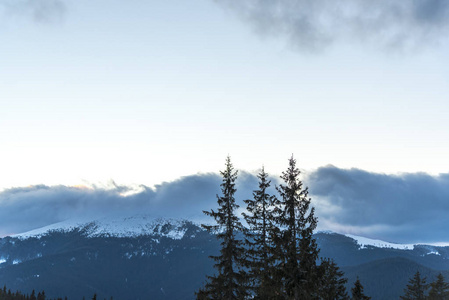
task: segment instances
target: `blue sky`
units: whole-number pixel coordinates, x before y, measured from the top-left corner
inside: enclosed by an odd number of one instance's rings
[[[357,168],[372,172],[394,174],[424,172],[435,176],[449,171],[449,134],[447,127],[449,84],[448,4],[443,0],[405,0],[399,3],[383,0],[374,3],[349,0],[338,5],[328,0],[310,2],[303,0],[258,1],[198,0],[187,1],[49,0],[0,0],[0,189],[40,184],[68,186],[114,180],[120,184],[144,184],[150,186],[191,174],[214,172],[222,169],[226,155],[230,154],[236,168],[253,172],[263,165],[269,173],[277,175],[284,170],[288,158],[293,152],[300,167],[310,173],[323,166],[331,164],[343,169]]]
[[[294,152],[302,169],[309,170],[329,164],[344,168],[356,167],[373,171],[392,173],[421,171],[435,174],[447,171],[449,143],[446,121],[449,110],[448,58],[447,22],[430,26],[424,38],[419,25],[410,26],[394,24],[365,31],[364,38],[342,31],[320,28],[336,39],[329,44],[309,46],[306,41],[311,37],[293,36],[300,29],[280,21],[292,17],[285,13],[268,25],[256,20],[260,11],[270,14],[269,2],[257,0],[260,10],[244,12],[242,7],[230,7],[228,1],[142,1],[65,1],[61,0],[13,1],[3,0],[0,6],[0,88],[1,186],[6,187],[33,184],[78,184],[83,182],[115,180],[122,183],[154,184],[193,173],[216,171],[222,167],[225,156],[230,153],[237,168],[253,171],[263,164],[273,173],[280,173],[287,158]],[[333,20],[328,1],[319,1],[314,9],[299,1],[280,1],[278,9],[310,9],[310,23],[320,13]],[[389,31],[407,31],[407,43],[391,46],[378,36]],[[359,28],[348,21],[342,21],[342,28]],[[364,7],[354,7],[363,20]],[[385,10],[381,1],[377,10]],[[426,1],[437,5],[440,1]]]

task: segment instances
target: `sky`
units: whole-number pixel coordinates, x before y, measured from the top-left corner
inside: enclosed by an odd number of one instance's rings
[[[327,228],[399,240],[411,223],[391,224],[384,220],[349,220],[348,215],[365,209],[362,203],[368,201],[378,208],[390,202],[389,219],[412,198],[430,209],[434,200],[444,206],[448,198],[442,184],[449,172],[449,134],[446,121],[449,114],[449,4],[444,0],[365,1],[297,0],[193,0],[189,1],[117,0],[0,0],[0,191],[0,206],[16,207],[9,195],[18,190],[54,190],[87,191],[116,191],[116,187],[106,188],[113,180],[117,186],[145,186],[144,190],[158,193],[160,188],[192,176],[208,176],[221,170],[229,153],[236,168],[254,174],[262,166],[276,178],[285,168],[292,152],[318,201],[317,210]],[[366,179],[387,194],[358,193],[357,187],[341,180],[339,172]],[[413,195],[414,182],[424,190],[431,181],[438,189],[417,199]],[[317,175],[324,176],[323,169],[332,173],[335,184],[323,185]],[[345,211],[344,218],[331,217],[334,204]],[[414,239],[424,239],[425,233],[416,233]],[[40,201],[34,201],[36,213],[42,205]],[[398,190],[399,181],[410,189]]]

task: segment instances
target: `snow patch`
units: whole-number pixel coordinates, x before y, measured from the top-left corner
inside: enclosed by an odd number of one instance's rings
[[[6,262],[7,262],[7,260],[3,258],[0,258],[0,264],[2,264]]]
[[[321,230],[316,232],[318,234],[334,234],[335,232],[328,230]]]
[[[354,235],[348,234],[344,235],[355,240],[360,247],[360,249],[365,249],[369,247],[370,246],[380,248],[387,248],[405,250],[413,250],[415,245],[411,244],[400,244],[387,242],[380,240],[371,239]]]
[[[16,260],[13,260],[13,265],[16,265],[22,262],[22,261],[18,259],[14,259]]]

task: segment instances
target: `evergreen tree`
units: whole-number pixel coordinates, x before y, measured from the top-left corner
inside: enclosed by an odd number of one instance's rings
[[[204,288],[200,289],[197,294],[197,299],[223,299],[227,300],[236,299],[243,299],[249,294],[248,289],[248,280],[246,272],[244,268],[247,264],[245,250],[243,246],[243,241],[237,238],[237,234],[243,232],[243,227],[235,212],[239,206],[235,202],[235,182],[237,178],[237,173],[234,169],[229,156],[226,158],[225,170],[220,172],[223,178],[221,186],[222,196],[217,196],[218,210],[204,211],[206,215],[213,217],[217,225],[201,225],[209,232],[216,233],[217,238],[221,241],[221,246],[220,255],[211,257],[215,262],[214,266],[218,273],[213,276],[208,276],[208,281]]]
[[[449,284],[444,281],[444,277],[441,273],[437,276],[437,280],[430,284],[430,289],[428,297],[429,300],[445,300],[449,299]]]
[[[296,161],[292,156],[289,161],[289,168],[280,176],[284,183],[277,187],[280,197],[276,204],[276,224],[280,227],[280,231],[275,240],[277,244],[275,257],[279,264],[280,275],[283,279],[284,291],[284,297],[287,299],[300,299],[305,300],[312,299],[316,299],[319,288],[318,268],[316,263],[319,251],[315,240],[313,237],[313,231],[316,227],[317,223],[317,219],[314,215],[314,208],[310,206],[311,200],[308,196],[308,188],[303,188],[303,184],[299,178],[300,172],[296,165]]]
[[[345,284],[347,283],[347,279],[343,277],[344,273],[342,272],[334,261],[330,259],[322,260],[320,267],[321,276],[321,284],[319,297],[323,300],[344,300],[349,299],[346,289]]]
[[[354,282],[354,286],[351,290],[352,295],[351,300],[368,300],[372,298],[367,296],[364,293],[364,289],[358,277],[355,283]]]
[[[245,241],[248,247],[250,274],[256,299],[273,299],[278,293],[278,282],[274,277],[274,269],[273,247],[272,234],[276,229],[273,222],[273,205],[275,201],[275,196],[268,194],[267,190],[270,186],[271,182],[268,178],[268,176],[263,167],[261,171],[258,175],[259,181],[259,189],[253,192],[253,199],[243,200],[247,205],[247,209],[248,213],[242,213],[248,225],[248,230],[245,231],[246,237]]]
[[[422,300],[426,299],[426,291],[428,287],[426,283],[426,278],[421,278],[420,272],[418,271],[417,271],[414,276],[414,277],[409,280],[409,283],[404,291],[405,295],[400,297],[403,300]]]

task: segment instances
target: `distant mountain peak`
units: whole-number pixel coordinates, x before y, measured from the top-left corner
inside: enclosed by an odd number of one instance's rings
[[[174,239],[182,239],[187,230],[186,224],[192,222],[181,219],[174,219],[155,217],[148,215],[135,215],[124,217],[105,217],[90,221],[79,219],[76,220],[72,219],[50,225],[44,227],[19,234],[10,236],[21,239],[33,237],[40,237],[55,231],[62,232],[67,232],[75,230],[83,231],[87,237],[97,237],[101,236],[112,237],[134,237],[146,235],[152,235],[163,236]]]

